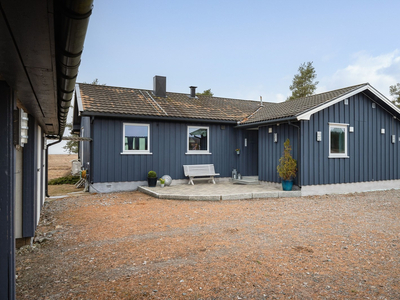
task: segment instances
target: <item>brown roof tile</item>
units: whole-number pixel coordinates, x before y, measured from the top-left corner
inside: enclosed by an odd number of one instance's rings
[[[243,100],[214,97],[200,95],[195,98],[190,98],[188,94],[176,93],[167,92],[167,97],[157,97],[149,90],[116,87],[99,85],[83,84],[79,84],[83,108],[84,112],[130,115],[198,119],[229,121],[236,121],[242,124],[248,124],[296,116],[329,101],[333,100],[366,84],[362,84],[340,89],[280,103],[263,102],[263,108],[258,101]]]
[[[201,119],[232,121],[238,121],[243,119],[253,113],[260,106],[258,101],[241,100],[204,96],[200,95],[195,98],[190,98],[187,94],[167,92],[167,98],[154,96],[151,90],[124,88],[98,85],[84,84],[79,84],[83,108],[85,112],[122,114],[133,115],[184,118]]]
[[[244,121],[240,124],[247,124],[278,119],[289,117],[293,117],[306,112],[311,109],[315,108],[324,103],[331,101],[367,84],[361,84],[353,86],[322,93],[306,97],[296,99],[280,103],[264,103],[264,106],[259,110],[251,117]]]

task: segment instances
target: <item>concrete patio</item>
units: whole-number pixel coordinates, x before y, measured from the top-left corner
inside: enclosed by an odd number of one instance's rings
[[[195,185],[184,184],[167,186],[162,188],[158,185],[155,187],[142,186],[138,187],[138,191],[139,191],[160,199],[191,200],[207,200],[211,201],[228,200],[237,200],[266,198],[299,197],[301,196],[301,190],[282,191],[281,185],[273,184],[266,184],[250,185],[234,184],[230,182],[219,182],[215,184],[204,182],[196,182]]]

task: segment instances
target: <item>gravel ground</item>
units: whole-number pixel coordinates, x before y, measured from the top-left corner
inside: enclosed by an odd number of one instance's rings
[[[37,232],[36,242],[32,247],[26,246],[17,252],[17,299],[282,299],[400,299],[400,191],[392,190],[359,194],[214,202],[161,200],[152,198],[139,192],[78,196],[46,202]]]

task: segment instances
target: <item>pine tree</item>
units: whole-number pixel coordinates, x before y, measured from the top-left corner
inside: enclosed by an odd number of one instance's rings
[[[69,154],[74,153],[72,154],[77,154],[78,152],[78,141],[68,140],[65,146],[63,146],[63,150],[64,148]],[[78,135],[72,133],[72,125],[71,123],[67,123],[66,126],[70,131],[71,129],[70,136],[78,137]]]
[[[400,83],[398,83],[395,85],[390,86],[390,95],[394,97],[392,101],[392,103],[396,105],[396,106],[400,108]]]
[[[312,65],[313,62],[308,62],[300,65],[298,71],[300,73],[294,76],[292,85],[290,85],[290,90],[292,91],[292,95],[286,99],[288,100],[286,101],[295,99],[312,95],[316,89],[316,87],[319,82],[317,81],[313,82],[317,76],[314,68]]]

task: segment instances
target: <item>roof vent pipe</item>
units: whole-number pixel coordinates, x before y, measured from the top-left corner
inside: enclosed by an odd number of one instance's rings
[[[195,98],[196,96],[196,88],[198,87],[194,86],[190,86],[190,96],[191,98]]]
[[[262,97],[261,95],[260,98],[260,106],[263,106]]]

